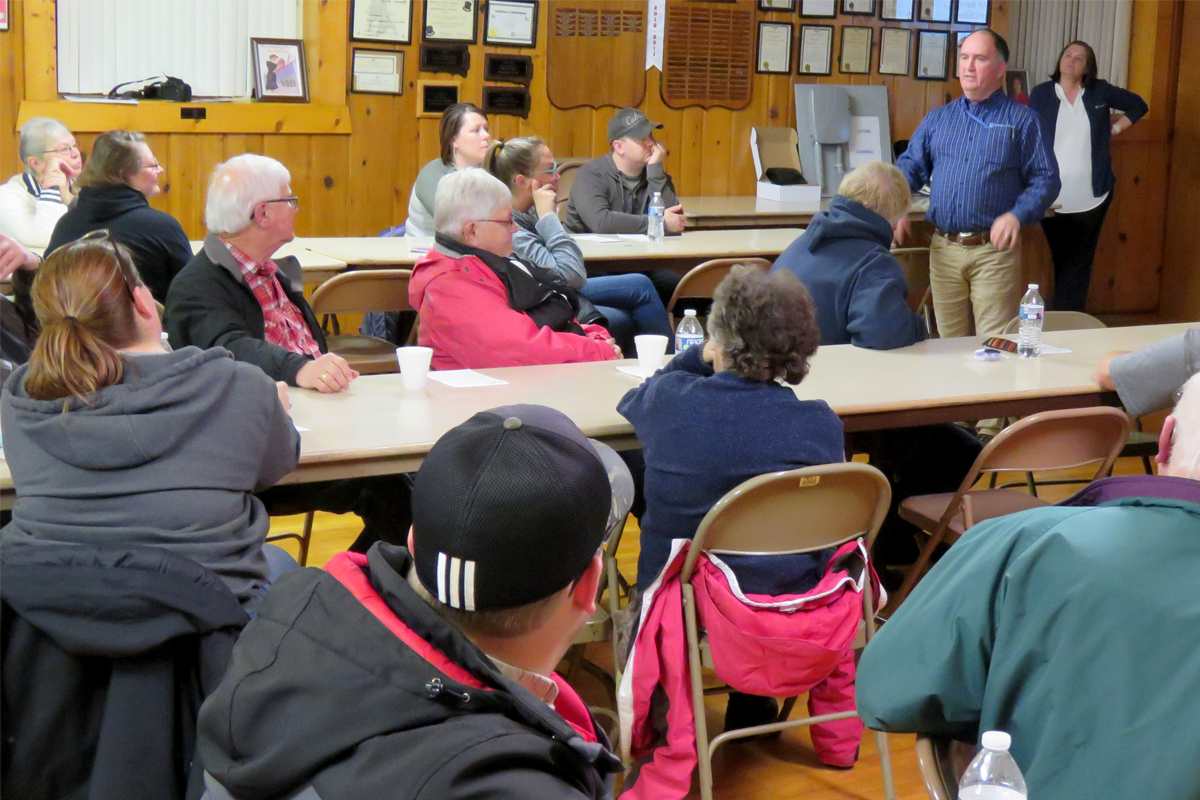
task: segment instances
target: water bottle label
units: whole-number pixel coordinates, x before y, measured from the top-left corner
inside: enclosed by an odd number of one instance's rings
[[[650,207],[648,211],[649,216],[656,217],[660,217],[664,216],[664,209],[660,207]]]
[[[1044,307],[1039,305],[1021,305],[1019,317],[1023,320],[1042,320],[1044,316]]]
[[[676,352],[681,352],[693,346],[704,342],[704,337],[702,334],[698,335],[677,334],[676,339]]]

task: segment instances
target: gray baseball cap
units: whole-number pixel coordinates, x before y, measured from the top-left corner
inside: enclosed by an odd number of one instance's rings
[[[663,128],[664,124],[651,121],[640,110],[632,108],[623,108],[616,113],[607,126],[607,140],[611,142],[622,138],[642,139],[648,135],[654,130]]]

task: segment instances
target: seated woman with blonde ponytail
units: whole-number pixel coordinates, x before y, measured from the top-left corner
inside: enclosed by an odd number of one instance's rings
[[[270,521],[254,491],[271,486],[296,466],[300,439],[286,411],[286,393],[254,365],[236,362],[224,348],[164,350],[162,328],[152,295],[139,276],[127,249],[108,238],[106,231],[60,247],[41,265],[30,294],[42,332],[28,361],[4,384],[0,407],[5,452],[17,494],[11,522],[0,533],[5,546],[30,539],[111,547],[157,546],[204,565],[219,576],[244,605],[262,596],[274,575],[295,564],[284,550],[263,543]]]

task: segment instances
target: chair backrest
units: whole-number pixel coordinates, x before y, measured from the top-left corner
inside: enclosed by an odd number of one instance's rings
[[[747,480],[729,492],[712,507],[701,522],[684,565],[682,579],[689,581],[697,555],[703,550],[756,555],[808,552],[836,546],[859,537],[865,537],[869,549],[888,510],[891,500],[891,488],[885,476],[876,468],[858,461],[823,465],[763,475]]]
[[[1046,311],[1043,318],[1043,331],[1061,331],[1095,329],[1107,327],[1104,322],[1093,316],[1082,312],[1070,311]],[[1011,320],[1005,327],[1002,333],[1006,335],[1018,334],[1020,319],[1018,317]]]
[[[318,315],[346,313],[412,311],[408,296],[408,286],[412,270],[395,269],[391,270],[356,270],[344,272],[324,282],[315,291],[310,302],[313,312]]]
[[[556,188],[556,200],[561,203],[568,199],[571,186],[579,168],[590,159],[570,158],[558,162],[557,171],[559,178],[559,182]]]
[[[1127,414],[1120,409],[1109,407],[1087,408],[1042,412],[1020,420],[997,434],[980,453],[958,493],[966,493],[981,473],[1008,471],[1033,472],[1064,470],[1097,463],[1096,479],[1108,475],[1126,442],[1132,424]]]
[[[761,258],[723,258],[706,261],[689,270],[680,280],[675,289],[667,307],[671,328],[674,329],[677,321],[673,311],[678,301],[690,298],[712,298],[716,287],[730,272],[735,265],[743,264],[757,267],[767,272],[771,267],[771,262]]]
[[[974,754],[974,748],[969,744],[944,737],[918,735],[915,748],[920,774],[930,800],[954,800],[958,795],[958,784]]]

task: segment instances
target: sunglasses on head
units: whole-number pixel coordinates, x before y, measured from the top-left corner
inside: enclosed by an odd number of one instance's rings
[[[135,276],[134,266],[113,237],[108,229],[98,229],[82,236],[73,244],[105,242],[111,246],[121,274],[131,299],[134,299],[134,290],[139,283]]]

